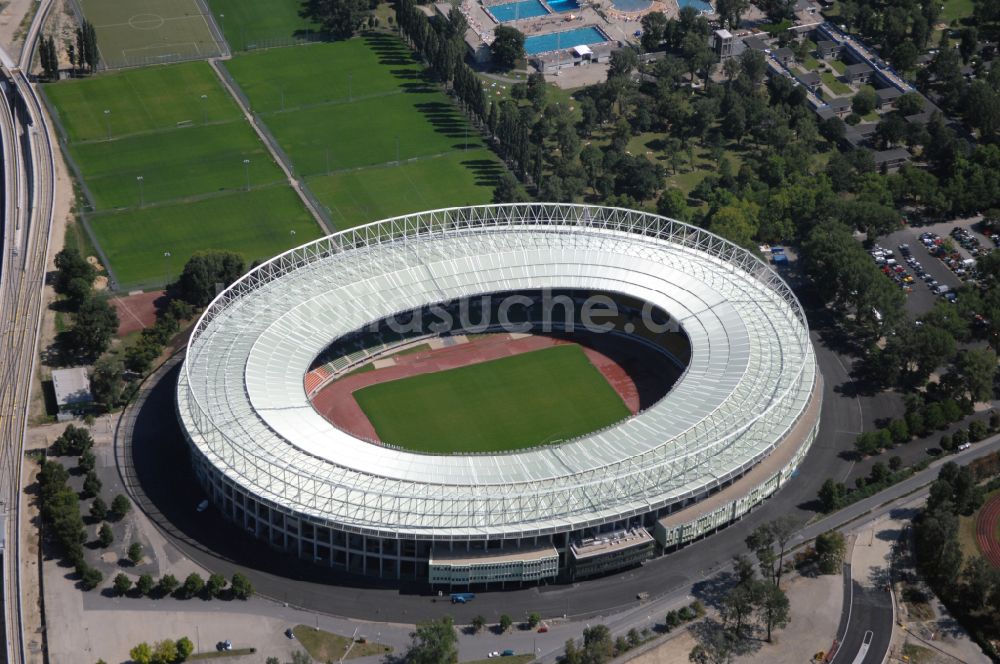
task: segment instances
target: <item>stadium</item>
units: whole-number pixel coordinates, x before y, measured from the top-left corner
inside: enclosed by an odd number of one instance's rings
[[[239,526],[271,546],[308,561],[358,575],[426,584],[436,588],[482,588],[580,579],[634,566],[709,534],[743,516],[789,481],[815,437],[819,422],[821,385],[804,313],[789,286],[758,257],[704,230],[657,215],[624,209],[565,204],[512,204],[443,209],[393,218],[337,233],[286,252],[255,268],[215,298],[193,329],[177,388],[177,410],[198,478],[213,505]],[[523,322],[535,333],[533,293],[556,291],[572,299],[597,293],[624,307],[608,335],[629,338],[675,367],[663,375],[670,386],[661,397],[603,427],[564,439],[538,440],[511,448],[432,453],[354,434],[319,411],[311,399],[323,386],[415,343],[464,335],[468,329],[416,326],[408,334],[383,335],[383,321],[440,304],[444,308],[484,294],[528,294]],[[633,332],[640,309],[663,323],[661,336]]]

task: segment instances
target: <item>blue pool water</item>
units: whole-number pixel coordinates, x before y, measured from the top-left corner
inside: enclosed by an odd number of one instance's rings
[[[556,12],[562,13],[579,9],[580,6],[577,0],[549,0],[548,5]]]
[[[531,55],[561,49],[566,49],[576,46],[603,42],[609,39],[594,26],[590,26],[566,31],[555,32],[529,36],[525,39],[525,52]]]
[[[613,6],[621,11],[628,12],[635,12],[647,9],[651,4],[651,0],[612,0]]]
[[[678,0],[678,3],[681,8],[688,6],[692,7],[700,12],[712,12],[713,10],[711,3],[704,0]]]
[[[549,13],[539,0],[521,0],[488,7],[489,12],[499,21],[503,23],[523,19],[546,15]]]

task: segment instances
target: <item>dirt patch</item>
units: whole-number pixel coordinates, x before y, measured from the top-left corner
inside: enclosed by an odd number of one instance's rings
[[[123,297],[112,297],[111,302],[116,310],[119,320],[118,336],[125,336],[156,324],[156,301],[165,295],[163,290],[133,294]]]

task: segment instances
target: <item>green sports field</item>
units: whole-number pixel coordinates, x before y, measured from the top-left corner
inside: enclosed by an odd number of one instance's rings
[[[339,42],[244,53],[224,63],[252,105],[319,200],[325,205],[338,229],[423,209],[489,202],[502,166],[450,100],[427,80],[422,67],[397,37],[381,34]]]
[[[85,16],[96,28],[102,64],[109,68],[127,67],[172,62],[185,59],[215,57],[222,54],[222,49],[209,25],[210,18],[202,13],[197,0],[131,0],[127,3],[120,0],[79,0]]]
[[[461,151],[408,163],[347,171],[326,176],[316,176],[308,179],[307,183],[316,196],[329,207],[332,221],[341,229],[415,211],[444,207],[479,204],[490,200],[496,179],[502,171],[502,166],[491,152],[483,148],[466,151]]]
[[[502,451],[522,448],[569,439],[613,423],[630,415],[624,402],[577,345],[564,345],[442,372],[421,375],[371,386],[355,392],[354,397],[373,425],[381,440],[413,450],[440,453]]]
[[[295,193],[288,186],[276,186],[210,197],[198,201],[149,206],[143,208],[93,215],[88,222],[112,265],[120,286],[125,289],[158,285],[177,276],[189,256],[197,250],[222,249],[239,252],[249,264],[253,260],[267,258],[319,236],[319,228],[301,205]]]
[[[207,193],[246,188],[248,173],[251,187],[284,182],[284,175],[246,122],[235,122],[226,124],[201,126],[161,133],[141,134],[110,141],[95,141],[70,145],[70,153],[83,171],[98,210],[138,205],[139,190],[136,176],[143,176],[142,191],[144,204],[168,201]],[[250,160],[248,167],[242,163],[245,158]]]
[[[106,258],[119,290],[157,286],[176,275],[193,251],[214,248],[238,251],[249,261],[269,256],[318,236],[321,229],[312,222],[276,164],[207,63],[195,62],[125,71],[45,85],[44,90],[63,129],[67,152],[78,168],[95,213],[86,220]],[[171,252],[171,261],[164,261],[163,252]]]
[[[232,51],[283,45],[290,43],[308,33],[316,30],[316,25],[298,15],[303,3],[299,0],[209,0],[208,4],[218,24],[223,30]]]
[[[65,130],[69,142],[118,138],[138,133],[178,128],[178,124],[191,125],[236,121],[242,118],[238,106],[220,85],[216,76],[206,62],[190,62],[175,65],[114,72],[86,78],[66,80],[44,86],[45,93],[54,106],[59,121]]]

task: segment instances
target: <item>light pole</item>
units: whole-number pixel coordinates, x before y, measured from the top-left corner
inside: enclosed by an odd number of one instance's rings
[[[203,94],[199,97],[202,101],[203,113],[203,125],[207,125],[207,104],[208,94]]]
[[[250,159],[244,159],[243,162],[245,168],[246,178],[246,191],[250,191],[250,180],[249,171]]]
[[[397,166],[399,165],[400,161],[400,148],[399,135],[397,134],[395,138],[396,146],[396,160]]]
[[[109,117],[111,113],[111,109],[104,109],[103,113],[106,127],[107,140],[110,141],[111,137]]]
[[[139,207],[142,208],[144,204],[143,192],[143,188],[144,176],[140,175],[136,177],[138,185],[139,195]]]
[[[170,265],[171,252],[165,250],[163,254],[165,261],[165,274],[164,283],[165,287],[169,283]],[[199,652],[200,650],[200,638],[199,640]]]
[[[223,12],[219,14],[220,20],[220,27],[224,35],[224,20],[225,16]]]

